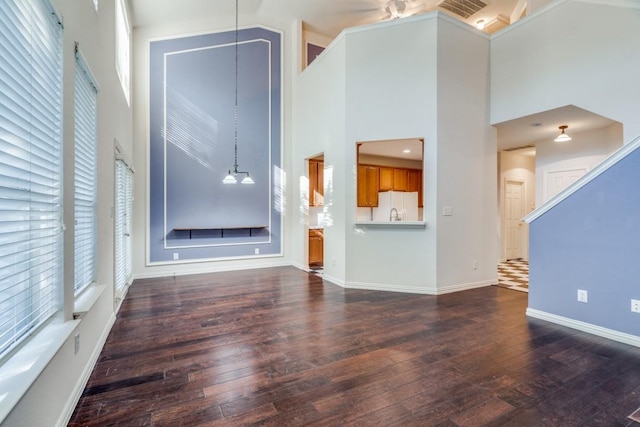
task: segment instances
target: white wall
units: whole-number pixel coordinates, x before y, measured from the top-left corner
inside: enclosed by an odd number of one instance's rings
[[[536,184],[535,167],[535,156],[523,155],[516,152],[508,152],[504,151],[499,153],[499,175],[498,188],[499,208],[498,212],[500,223],[498,232],[500,236],[499,243],[499,256],[501,261],[506,260],[506,254],[504,238],[505,223],[504,219],[505,215],[505,185],[508,180],[524,182],[524,195],[525,215],[534,210],[536,206],[535,199]],[[523,259],[529,259],[528,253],[529,247],[527,230],[523,244]],[[523,227],[526,226],[528,231],[528,225],[523,223]]]
[[[133,133],[136,143],[133,149],[133,160],[136,172],[134,182],[134,202],[133,269],[135,278],[187,274],[277,266],[282,265],[290,265],[290,232],[291,216],[286,213],[283,217],[283,255],[259,257],[247,259],[179,262],[160,265],[147,265],[148,199],[149,107],[149,78],[149,40],[229,30],[233,28],[235,21],[232,15],[203,16],[197,20],[174,22],[169,24],[134,28],[133,37],[134,41],[133,56],[133,112],[134,124]],[[292,100],[291,83],[297,72],[299,57],[296,40],[299,36],[298,29],[291,22],[275,17],[261,17],[240,15],[239,20],[240,28],[262,25],[274,30],[283,32],[283,100],[282,139],[283,168],[287,178],[286,189],[295,185],[289,172],[291,162],[290,157]]]
[[[489,112],[489,38],[483,33],[453,20],[438,20],[438,49],[437,108],[438,126],[437,149],[437,203],[435,215],[437,234],[437,280],[438,292],[443,292],[495,283],[496,279],[497,242],[495,209],[497,198],[495,183],[497,167],[496,130],[487,123]],[[443,216],[444,207],[453,208],[453,216]],[[478,268],[473,268],[475,259]]]
[[[293,223],[291,235],[293,265],[303,268],[307,267],[309,217],[303,195],[308,189],[308,171],[305,159],[324,153],[325,183],[332,175],[334,186],[324,188],[324,204],[325,218],[328,222],[324,227],[324,277],[338,283],[344,283],[345,269],[344,217],[345,205],[345,177],[351,175],[351,169],[346,166],[343,153],[345,142],[345,38],[340,36],[295,80],[294,95],[292,156],[294,160],[291,167],[292,183],[289,193]]]
[[[622,145],[622,126],[617,123],[609,127],[581,133],[571,133],[572,140],[566,143],[556,143],[551,140],[536,141],[536,205],[539,206],[547,200],[546,189],[549,173],[583,168],[589,171],[614,151]]]
[[[590,1],[566,0],[553,3],[498,33],[492,38],[491,57],[491,123],[498,123],[568,105],[574,105],[624,124],[624,141],[628,142],[640,134],[640,81],[637,76],[640,65],[640,56],[633,53],[640,51],[640,3],[623,2],[629,7],[618,7],[622,2],[613,0],[607,4]]]
[[[32,385],[2,423],[8,426],[38,426],[65,425],[73,410],[114,320],[113,278],[114,264],[113,247],[113,220],[111,212],[114,202],[114,139],[117,139],[126,152],[132,153],[132,117],[115,70],[115,1],[101,1],[97,15],[92,1],[74,2],[53,0],[54,9],[64,19],[64,34],[63,63],[64,77],[63,110],[65,221],[67,225],[65,233],[65,288],[62,294],[63,304],[63,321],[75,326],[72,332]],[[80,49],[99,86],[98,103],[98,248],[97,270],[98,282],[106,288],[80,321],[71,321],[76,303],[73,294],[73,227],[68,225],[73,223],[74,107],[74,79],[75,71],[74,42],[79,42]],[[80,333],[80,351],[74,355],[74,337],[76,333]]]
[[[346,134],[343,154],[349,175],[344,183],[346,210],[345,222],[342,226],[346,237],[347,266],[346,277],[347,286],[389,290],[436,293],[436,235],[433,221],[436,203],[437,128],[437,15],[431,14],[348,30],[346,36],[347,57],[346,78]],[[375,228],[355,225],[357,192],[356,183],[356,142],[374,140],[392,140],[405,138],[424,138],[424,210],[428,227],[417,229]]]

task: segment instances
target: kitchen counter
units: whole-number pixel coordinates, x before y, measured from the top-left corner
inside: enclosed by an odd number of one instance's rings
[[[426,228],[427,224],[426,221],[359,221],[355,222],[355,226],[374,227],[379,227],[402,228]]]

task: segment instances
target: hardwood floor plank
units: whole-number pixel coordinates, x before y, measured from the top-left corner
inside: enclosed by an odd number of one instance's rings
[[[438,296],[344,289],[324,282],[318,276],[288,267],[266,269],[138,280],[133,283],[70,422],[71,426],[232,426],[243,425],[288,426],[517,426],[630,425],[627,415],[640,406],[640,349],[525,316],[528,294],[494,286]]]

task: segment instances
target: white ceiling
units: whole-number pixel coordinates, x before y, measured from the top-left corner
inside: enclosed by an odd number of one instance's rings
[[[411,160],[417,160],[422,161],[423,157],[423,143],[422,139],[415,139],[386,140],[374,141],[367,141],[362,143],[359,147],[359,153],[369,155],[395,158]],[[408,153],[404,151],[408,149]]]
[[[569,126],[566,131],[569,135],[606,127],[613,125],[615,121],[580,108],[570,105],[564,107],[551,110],[494,125],[497,129],[498,137],[498,151],[531,145],[540,140],[552,140],[560,133],[559,126],[564,125]]]
[[[384,10],[389,0],[239,0],[240,15],[260,14],[300,19],[306,23],[307,28],[331,38],[337,36],[344,28],[377,22],[388,19],[388,13]],[[131,5],[133,26],[147,26],[173,22],[185,21],[205,16],[220,17],[228,14],[232,25],[235,11],[235,0],[129,0]],[[437,6],[444,0],[409,0],[406,12],[409,15],[430,12],[437,10],[441,11],[473,25],[482,18],[488,23],[499,14],[509,18],[519,0],[482,0],[487,6],[465,20]]]

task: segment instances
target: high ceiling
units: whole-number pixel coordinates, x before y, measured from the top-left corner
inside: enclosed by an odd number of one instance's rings
[[[388,11],[389,0],[239,0],[240,15],[260,15],[303,20],[306,29],[333,39],[345,28],[378,22],[390,19]],[[495,125],[498,131],[498,151],[530,145],[536,141],[553,138],[558,132],[558,126],[564,124],[569,125],[569,132],[581,132],[612,125],[613,121],[573,106],[568,106]],[[138,27],[152,26],[191,21],[210,16],[219,19],[228,16],[232,25],[235,12],[235,0],[129,0],[131,6],[133,26]],[[509,19],[518,5],[518,0],[406,0],[405,16],[436,11],[446,13],[471,25],[475,25],[480,19],[488,23],[495,22],[497,17]],[[481,2],[487,6],[465,18],[454,14],[443,7],[445,1],[466,4]]]
[[[335,37],[345,28],[389,19],[389,14],[385,9],[390,0],[239,0],[240,15],[269,15],[301,19],[307,24],[307,28],[331,38]],[[235,9],[235,0],[130,0],[134,26],[147,26],[179,21],[184,21],[205,16],[233,16]],[[438,10],[451,15],[472,25],[481,19],[488,23],[500,15],[509,19],[519,0],[445,0],[461,2],[482,2],[486,4],[484,8],[465,19],[439,6],[444,0],[407,0],[405,15],[419,14]]]

